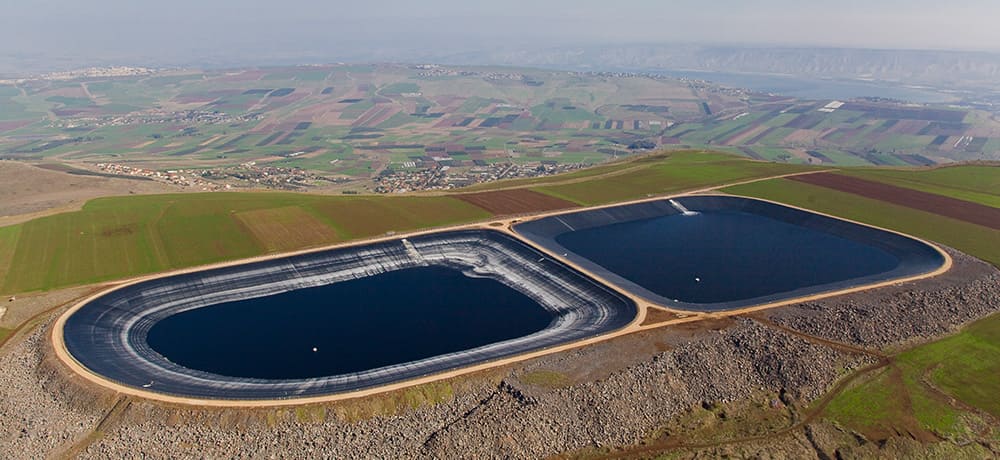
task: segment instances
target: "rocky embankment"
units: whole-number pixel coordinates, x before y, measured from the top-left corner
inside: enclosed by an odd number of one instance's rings
[[[530,361],[518,366],[440,384],[445,395],[438,404],[407,404],[388,410],[378,397],[346,403],[283,409],[195,409],[127,399],[81,383],[50,359],[42,328],[7,349],[0,361],[0,446],[6,458],[38,458],[66,452],[76,444],[84,458],[251,457],[274,458],[536,458],[586,447],[635,444],[671,420],[693,409],[768,397],[774,406],[799,406],[820,396],[846,371],[873,362],[871,357],[776,328],[749,317],[657,329]],[[873,348],[938,336],[1000,308],[1000,278],[994,268],[956,253],[956,268],[939,278],[764,312],[767,320],[794,330]],[[788,456],[812,455],[837,436],[851,436],[821,423],[787,434]],[[750,443],[745,450],[714,452],[779,455],[766,444]],[[383,407],[371,412],[389,415],[360,416],[344,407]],[[563,377],[548,382],[530,378],[542,371]],[[88,445],[84,439],[100,424],[102,436]]]
[[[859,293],[770,311],[765,315],[774,322],[811,335],[872,348],[881,348],[921,342],[953,332],[965,324],[1000,310],[1000,273],[987,264],[951,249],[954,266],[948,273],[929,280],[902,284],[871,293]]]
[[[43,458],[62,449],[68,444],[92,431],[94,426],[102,415],[100,405],[95,404],[92,410],[79,411],[70,406],[72,397],[53,387],[53,383],[58,382],[67,377],[46,371],[42,364],[45,335],[40,329],[19,343],[7,347],[0,359],[0,458]]]
[[[507,457],[534,458],[588,446],[632,444],[642,439],[671,417],[704,402],[725,402],[743,399],[764,392],[777,394],[786,389],[790,397],[816,398],[838,375],[839,369],[857,367],[865,358],[848,355],[743,318],[718,333],[707,334],[602,379],[553,390],[536,387],[520,382],[517,370],[494,386],[485,386],[445,403],[406,412],[400,415],[349,423],[334,418],[318,423],[269,425],[257,419],[239,427],[221,428],[218,423],[197,422],[209,415],[192,413],[181,415],[186,423],[170,424],[169,409],[151,408],[149,404],[133,404],[135,411],[148,413],[139,423],[126,423],[91,447],[85,454],[94,458],[155,456],[165,451],[213,456],[326,456],[339,458],[406,457],[473,458]],[[559,369],[569,361],[585,358],[589,350],[581,350],[574,356],[548,358],[532,365]]]

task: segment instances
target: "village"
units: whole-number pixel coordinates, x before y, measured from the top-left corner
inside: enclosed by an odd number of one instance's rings
[[[388,169],[374,179],[375,183],[374,191],[381,194],[436,190],[448,190],[483,183],[506,179],[539,177],[557,174],[589,166],[589,164],[575,163],[560,164],[552,161],[525,163],[481,163],[471,167],[461,167],[437,166],[416,170],[404,170],[396,171]]]
[[[287,190],[297,190],[314,186],[320,183],[338,183],[344,180],[333,179],[296,168],[261,166],[252,161],[233,167],[191,170],[173,170],[161,171],[114,163],[103,163],[96,165],[101,172],[108,174],[147,178],[181,187],[202,191],[225,191],[235,188],[254,188],[258,187]]]

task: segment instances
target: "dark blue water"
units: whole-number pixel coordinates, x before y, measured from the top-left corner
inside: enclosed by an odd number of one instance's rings
[[[184,312],[165,318],[150,329],[147,340],[150,347],[173,362],[186,367],[227,376],[269,379],[296,379],[327,376],[371,369],[468,349],[530,334],[546,328],[553,316],[530,298],[492,279],[467,277],[457,270],[440,267],[422,267],[396,271],[356,280],[288,292],[272,296],[215,305]]]
[[[886,272],[899,265],[899,260],[883,250],[855,241],[755,214],[726,210],[705,212],[690,216],[674,215],[615,224],[562,234],[555,239],[559,244],[634,283],[663,297],[691,303],[713,303],[749,299]]]

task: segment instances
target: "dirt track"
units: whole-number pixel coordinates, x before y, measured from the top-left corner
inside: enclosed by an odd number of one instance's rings
[[[1000,230],[1000,209],[966,201],[929,193],[832,173],[818,173],[791,177],[791,180],[859,195],[964,221]]]

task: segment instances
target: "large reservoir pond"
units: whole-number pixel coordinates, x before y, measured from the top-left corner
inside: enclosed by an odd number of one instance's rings
[[[555,240],[562,246],[659,295],[690,303],[716,303],[751,298],[885,272],[894,269],[900,262],[896,257],[881,249],[827,233],[808,229],[757,214],[730,210],[720,210],[689,215],[678,214],[604,226],[561,235]]]
[[[728,196],[690,196],[679,198],[563,214],[519,224],[514,229],[523,236],[633,294],[665,306],[689,310],[714,311],[730,309],[841,289],[930,272],[944,264],[944,257],[929,245],[905,236],[764,201]]]
[[[619,330],[634,321],[638,311],[634,301],[511,236],[492,230],[454,230],[151,278],[105,292],[74,307],[60,319],[65,348],[77,364],[108,381],[151,392],[188,398],[253,400],[295,398],[349,392],[385,385],[531,352]]]
[[[151,348],[173,362],[189,368],[226,376],[266,379],[300,379],[350,373],[451,353],[527,335],[544,329],[554,317],[532,299],[492,279],[467,277],[458,270],[442,267],[418,267],[317,287],[291,291],[275,295],[225,303],[179,313],[159,321],[148,331],[147,342]]]

